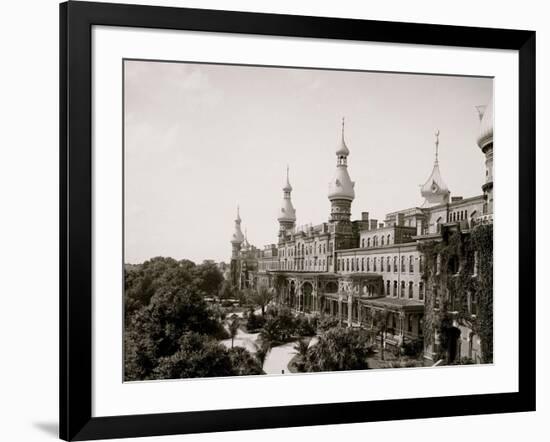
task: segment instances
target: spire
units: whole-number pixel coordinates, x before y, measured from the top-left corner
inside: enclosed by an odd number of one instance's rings
[[[432,171],[428,179],[421,187],[421,195],[426,199],[422,207],[427,207],[447,203],[449,199],[450,192],[447,186],[441,177],[441,173],[439,167],[438,155],[440,130],[438,128],[435,133],[435,159]]]
[[[438,164],[438,156],[439,138],[440,132],[438,128],[435,133],[435,138],[436,136],[435,143],[435,164]]]
[[[241,224],[240,209],[238,205],[237,206],[237,216],[235,220],[234,231],[233,235],[232,236],[231,243],[240,245],[243,242],[244,238],[241,228]]]
[[[292,187],[289,181],[289,167],[287,164],[286,177],[286,181],[282,190],[286,193],[290,193],[292,191]]]
[[[342,121],[341,136],[341,140],[340,145],[336,152],[336,154],[338,158],[338,165],[342,165],[345,166],[346,164],[346,159],[350,152],[345,142],[345,119],[343,116]]]
[[[340,146],[336,152],[337,158],[337,166],[335,175],[333,179],[329,184],[329,200],[338,199],[342,199],[351,201],[355,198],[354,187],[354,183],[351,179],[347,170],[347,158],[350,152],[345,142],[345,119],[342,117],[341,140]]]
[[[280,208],[280,214],[278,218],[279,223],[290,224],[294,224],[296,220],[295,210],[292,204],[291,197],[292,187],[289,180],[289,167],[287,164],[286,175],[286,180],[284,185],[282,189],[283,191],[283,201]]]

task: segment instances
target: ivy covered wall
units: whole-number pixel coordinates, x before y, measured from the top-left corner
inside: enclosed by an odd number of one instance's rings
[[[481,342],[482,362],[491,363],[493,357],[493,224],[477,225],[469,233],[458,230],[443,229],[441,240],[434,240],[421,243],[420,250],[424,256],[425,262],[423,278],[426,288],[424,323],[424,339],[426,348],[434,348],[436,331],[439,336],[439,347],[436,352],[437,359],[443,359],[449,362],[451,335],[455,330],[453,326],[454,321],[467,328],[480,337]],[[472,304],[478,305],[476,311],[472,311]]]

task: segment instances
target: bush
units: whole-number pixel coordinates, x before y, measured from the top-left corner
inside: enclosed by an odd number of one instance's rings
[[[326,316],[324,317],[318,321],[317,329],[319,333],[323,333],[333,328],[339,327],[339,323],[338,319],[335,318],[330,316]]]
[[[402,354],[406,356],[415,357],[419,356],[423,350],[423,339],[414,339],[407,341],[403,342],[401,349]]]
[[[316,328],[314,325],[313,321],[309,319],[303,315],[302,315],[295,318],[294,329],[294,334],[298,336],[314,336],[316,333]]]
[[[252,310],[247,316],[247,320],[246,325],[247,331],[252,332],[253,332],[257,331],[263,327],[266,322],[266,318],[260,315],[256,315]]]

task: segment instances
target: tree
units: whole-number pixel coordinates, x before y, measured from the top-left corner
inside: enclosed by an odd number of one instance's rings
[[[256,348],[256,352],[255,355],[258,362],[262,370],[266,359],[271,349],[270,345],[266,342],[262,342],[261,345],[259,345],[255,344]]]
[[[318,342],[307,351],[306,370],[315,372],[322,371],[331,371],[352,370],[367,369],[368,365],[367,358],[374,354],[367,332],[361,329],[349,328],[333,328],[318,338]]]
[[[262,367],[264,363],[260,364],[259,360],[252,355],[249,351],[242,347],[236,347],[229,350],[229,355],[231,362],[233,374],[241,376],[244,375],[255,375],[262,374]]]
[[[300,359],[301,360],[295,364],[299,372],[305,371],[306,362],[309,348],[309,340],[304,339],[300,339],[293,347]]]
[[[218,294],[221,286],[224,281],[223,275],[214,261],[205,260],[202,264],[196,266],[194,274],[195,278],[195,283],[204,296],[213,296]]]
[[[235,316],[231,321],[229,324],[229,332],[231,339],[231,348],[233,348],[234,340],[238,332],[240,324],[239,318]]]
[[[388,322],[390,316],[390,312],[385,308],[384,309],[376,311],[372,317],[373,321],[373,331],[374,337],[380,336],[380,349],[381,359],[384,360],[385,358],[385,340]]]
[[[264,286],[261,286],[256,289],[248,291],[248,302],[253,305],[259,307],[263,317],[265,314],[265,309],[268,304],[273,300],[274,295],[274,291]]]
[[[160,358],[158,364],[154,370],[154,379],[168,379],[225,376],[236,375],[231,358],[229,351],[221,345],[212,339],[200,334],[191,332],[183,335],[179,341],[179,347],[177,351],[171,355]]]

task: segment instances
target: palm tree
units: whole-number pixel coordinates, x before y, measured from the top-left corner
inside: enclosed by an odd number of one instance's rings
[[[250,302],[255,305],[261,308],[262,317],[265,315],[265,309],[267,305],[271,302],[274,296],[274,291],[264,286],[260,286],[259,288],[255,290],[250,293]]]
[[[229,324],[229,331],[231,338],[231,348],[233,348],[234,344],[234,339],[236,336],[238,332],[240,324],[238,317],[234,317],[230,323]]]
[[[295,343],[294,347],[293,347],[300,359],[300,360],[296,365],[297,369],[301,372],[305,371],[305,368],[309,346],[309,340],[301,339]]]
[[[256,344],[256,352],[255,354],[261,368],[263,369],[264,364],[268,354],[271,348],[270,347],[269,343],[265,342],[262,342],[260,346]]]

